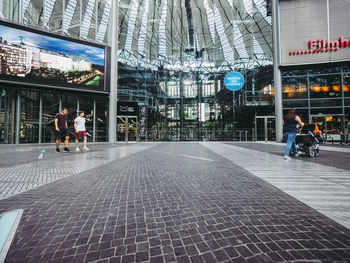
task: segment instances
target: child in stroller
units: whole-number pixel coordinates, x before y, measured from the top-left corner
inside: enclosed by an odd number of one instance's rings
[[[297,135],[295,139],[297,150],[305,153],[310,157],[314,157],[318,155],[319,155],[319,145],[320,141],[318,137],[319,137],[321,133],[317,132],[319,131],[317,124],[305,124],[302,129]],[[294,153],[292,148],[290,154],[293,155]]]

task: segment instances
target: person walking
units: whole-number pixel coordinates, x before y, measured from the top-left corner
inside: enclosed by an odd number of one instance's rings
[[[61,138],[63,137],[65,138],[64,147],[64,152],[70,152],[69,147],[68,149],[69,137],[69,133],[67,121],[68,119],[68,114],[67,116],[68,111],[67,108],[63,108],[61,113],[57,113],[55,117],[55,121],[56,139],[56,152],[60,152],[60,147],[59,149]]]
[[[84,117],[84,111],[79,111],[79,115],[74,121],[74,126],[76,134],[76,151],[78,152],[80,151],[79,146],[79,140],[82,136],[84,140],[84,145],[83,149],[84,151],[88,151],[91,149],[87,148],[87,139],[85,126],[86,120]]]
[[[287,138],[287,142],[284,153],[284,159],[289,160],[291,159],[289,155],[291,148],[293,149],[295,158],[296,157],[297,157],[301,154],[297,151],[295,140],[297,132],[297,124],[299,124],[301,129],[304,125],[304,124],[296,113],[296,109],[292,107],[284,117],[284,121],[283,134]]]

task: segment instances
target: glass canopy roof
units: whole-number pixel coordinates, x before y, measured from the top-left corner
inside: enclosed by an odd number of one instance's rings
[[[163,60],[172,65],[186,66],[195,68],[199,66],[211,67],[252,68],[257,66],[271,64],[272,52],[272,35],[271,18],[269,10],[269,1],[263,0],[120,0],[119,8],[119,21],[120,25],[119,38],[119,49],[128,51],[137,58],[142,58],[150,62]]]
[[[119,0],[119,60],[124,63],[142,63],[142,66],[163,66],[170,69],[186,68],[190,69],[207,68],[212,71],[226,69],[240,68],[247,69],[272,64],[272,33],[270,7],[270,0]],[[45,30],[95,42],[110,44],[111,6],[112,0],[3,0],[0,5],[0,17],[30,26],[41,27]]]

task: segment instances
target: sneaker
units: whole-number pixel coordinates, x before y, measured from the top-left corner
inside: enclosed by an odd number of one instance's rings
[[[294,157],[298,157],[302,154],[299,152],[298,152],[294,155]]]
[[[56,152],[59,153],[60,151],[60,149],[58,148],[56,148]]]
[[[284,155],[283,159],[284,158],[286,160],[291,160],[291,159],[288,155]]]
[[[79,152],[81,150],[78,148],[76,148],[76,152]]]
[[[70,152],[69,148],[65,147],[63,151],[66,152]]]
[[[86,147],[82,150],[87,151],[91,150],[90,149]]]

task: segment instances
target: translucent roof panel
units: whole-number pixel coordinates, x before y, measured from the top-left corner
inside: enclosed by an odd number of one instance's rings
[[[119,54],[127,52],[136,61],[142,60],[146,64],[155,65],[161,63],[165,64],[174,69],[188,66],[193,68],[200,67],[204,65],[218,68],[224,65],[230,68],[250,68],[272,64],[272,31],[270,11],[270,0],[118,0],[119,12]],[[111,29],[112,0],[21,0],[21,9],[11,0],[3,0],[0,11],[1,17],[28,25],[41,27],[46,30],[82,39],[101,43],[110,44],[110,35]]]
[[[228,65],[234,68],[250,68],[272,63],[272,27],[268,0],[144,0],[120,0],[119,11],[119,21],[120,25],[119,38],[119,49],[129,52],[137,59],[141,58],[150,62],[162,59],[171,64],[185,65],[200,61],[204,61],[214,66]]]

